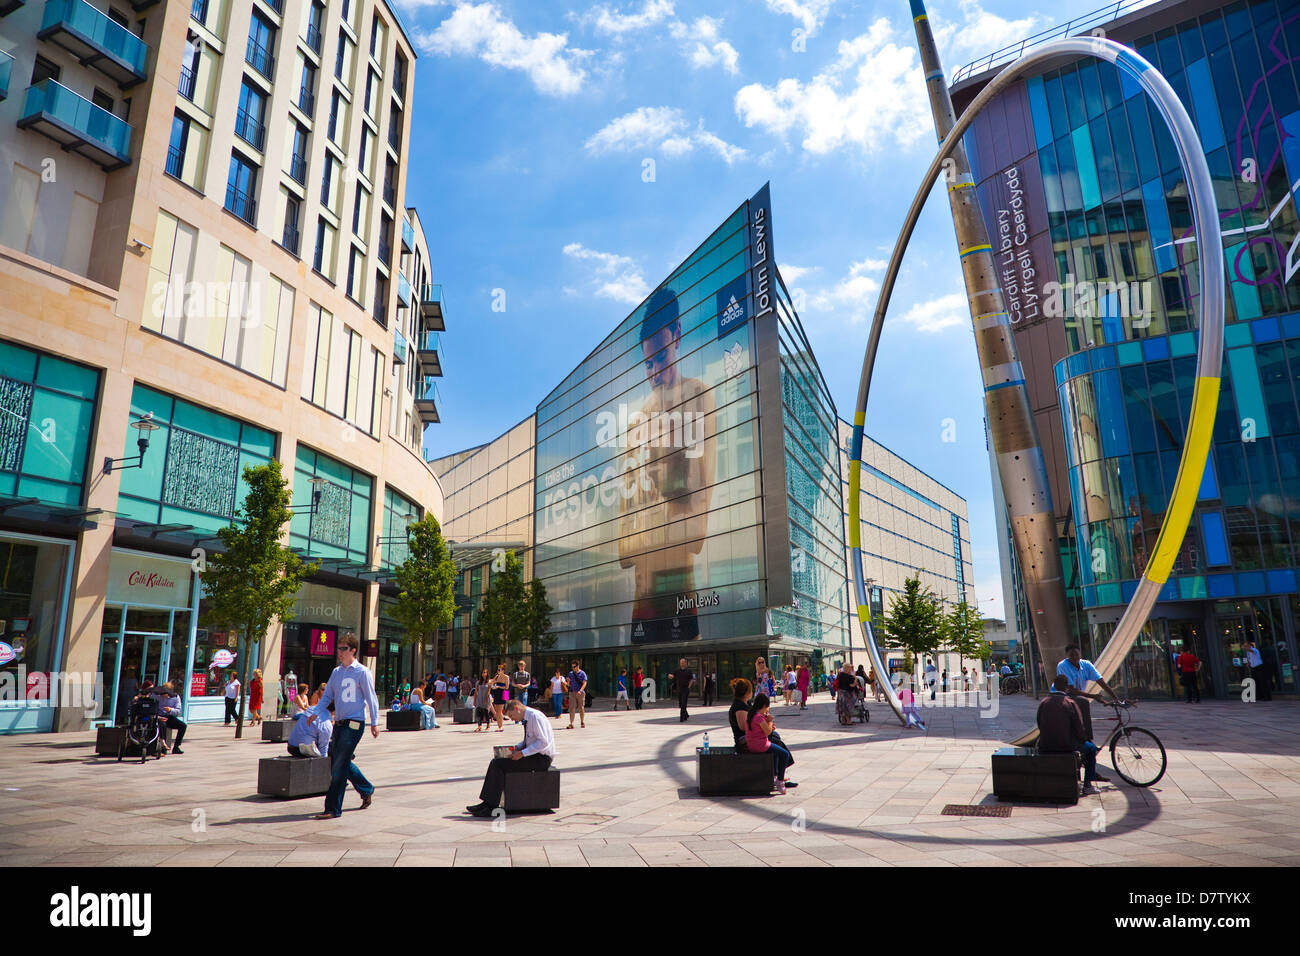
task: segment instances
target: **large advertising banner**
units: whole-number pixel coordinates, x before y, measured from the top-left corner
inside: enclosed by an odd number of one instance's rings
[[[553,624],[565,647],[688,642],[722,632],[719,620],[730,612],[761,606],[761,529],[756,455],[757,407],[751,324],[753,309],[748,270],[748,203],[686,261],[539,407],[536,494],[536,575],[544,580],[554,607]]]

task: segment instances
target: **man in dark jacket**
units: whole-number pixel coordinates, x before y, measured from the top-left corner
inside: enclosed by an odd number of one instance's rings
[[[1063,675],[1057,675],[1053,681],[1052,692],[1041,701],[1037,713],[1037,724],[1040,735],[1038,748],[1041,753],[1064,753],[1075,752],[1081,755],[1084,771],[1083,793],[1090,794],[1098,792],[1093,785],[1094,781],[1109,782],[1107,778],[1096,773],[1097,746],[1086,738],[1082,717],[1077,704],[1068,696],[1069,680]]]

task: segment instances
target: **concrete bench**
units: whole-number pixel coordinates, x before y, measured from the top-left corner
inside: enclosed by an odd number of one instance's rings
[[[472,707],[455,707],[453,714],[453,724],[471,724],[475,723],[475,709]]]
[[[261,726],[261,740],[272,742],[287,742],[293,727],[296,721],[292,719],[278,719],[276,720],[264,720]]]
[[[95,751],[95,756],[109,756],[116,757],[122,749],[126,741],[126,727],[99,727],[96,734]]]
[[[331,777],[331,762],[329,757],[292,757],[286,755],[259,759],[257,793],[282,798],[294,798],[324,795],[328,791]]]
[[[558,809],[560,805],[560,771],[553,766],[544,771],[534,771],[506,774],[502,805],[507,813],[524,812],[540,812]]]
[[[992,754],[993,790],[999,801],[1047,802],[1076,805],[1079,797],[1079,756],[1074,753],[1060,753],[1042,754],[1033,748],[1002,748]]]
[[[697,781],[701,795],[769,795],[773,789],[774,761],[771,752],[753,753],[742,751],[738,753],[734,747],[712,747],[706,754],[701,747],[696,749],[697,761]]]
[[[386,731],[418,731],[423,729],[422,722],[422,712],[414,710],[390,711],[386,715]]]

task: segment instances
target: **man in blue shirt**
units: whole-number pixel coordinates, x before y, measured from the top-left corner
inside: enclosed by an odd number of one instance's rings
[[[585,697],[588,678],[585,672],[581,669],[580,661],[574,660],[570,671],[567,677],[569,692],[569,708],[570,722],[565,729],[573,729],[573,719],[576,713],[581,715],[581,726],[585,729]]]
[[[306,712],[302,712],[294,717],[294,724],[287,742],[288,751],[291,756],[300,757],[319,756],[328,757],[334,724],[330,716],[311,722],[306,719]]]
[[[325,801],[325,810],[313,819],[331,819],[341,816],[343,799],[347,783],[351,782],[362,797],[361,810],[371,806],[374,787],[351,760],[363,735],[366,717],[369,710],[372,736],[378,737],[379,704],[369,670],[357,661],[359,642],[355,634],[348,631],[339,642],[338,651],[339,666],[335,668],[317,705],[306,711],[308,723],[313,722],[327,714],[330,704],[334,704],[334,728],[330,746],[331,782]]]
[[[1085,732],[1085,739],[1091,740],[1093,735],[1089,700],[1094,699],[1105,702],[1106,696],[1087,693],[1086,688],[1091,681],[1097,682],[1112,699],[1119,700],[1118,696],[1090,661],[1082,659],[1079,644],[1071,643],[1066,646],[1067,659],[1060,661],[1056,669],[1056,674],[1065,676],[1069,682],[1068,694],[1076,703],[1080,710]],[[1107,783],[1107,778],[1097,775],[1094,779]]]

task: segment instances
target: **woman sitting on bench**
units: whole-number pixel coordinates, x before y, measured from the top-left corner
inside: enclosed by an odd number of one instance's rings
[[[739,752],[747,752],[746,736],[750,708],[749,703],[753,691],[750,682],[743,678],[735,678],[729,683],[733,690],[734,699],[729,711],[728,718],[733,735],[735,751]]]
[[[794,757],[775,733],[774,722],[770,714],[770,700],[765,694],[759,694],[753,699],[746,735],[748,750],[755,753],[771,751],[773,758],[774,773],[773,784],[779,794],[785,794],[787,787],[798,786],[794,782],[785,780],[786,769],[794,763]]]

